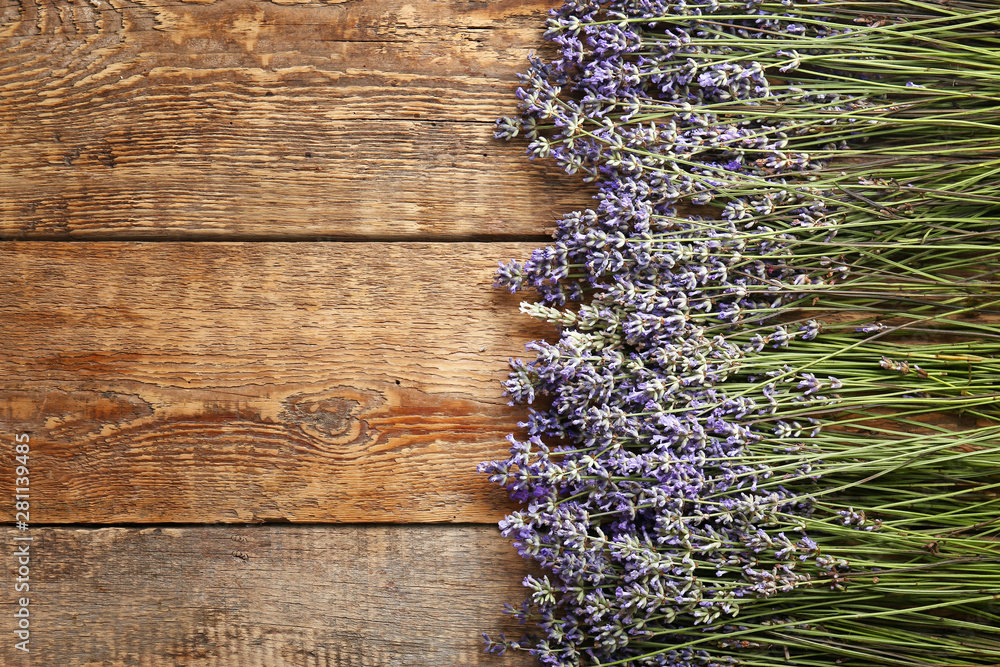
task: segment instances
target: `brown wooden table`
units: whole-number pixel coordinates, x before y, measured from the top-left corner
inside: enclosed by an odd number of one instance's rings
[[[492,119],[514,111],[516,78],[529,51],[539,48],[547,1],[298,0],[3,0],[0,18],[0,511],[3,524],[0,664],[45,666],[528,665],[483,655],[479,632],[507,628],[500,605],[522,598],[519,580],[528,570],[494,525],[512,505],[474,469],[480,460],[502,457],[522,411],[507,406],[499,382],[526,342],[552,333],[516,311],[519,298],[490,288],[496,261],[528,255],[559,214],[590,203],[577,180],[525,159],[522,147],[492,140]],[[28,531],[15,527],[16,438],[29,438],[30,518]],[[30,597],[30,653],[16,649],[17,599]],[[17,593],[18,549],[30,544],[30,593]]]

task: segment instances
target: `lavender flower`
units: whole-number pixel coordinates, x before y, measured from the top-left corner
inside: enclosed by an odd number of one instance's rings
[[[988,238],[990,209],[971,214],[969,231],[954,222],[962,194],[937,197],[949,187],[966,188],[971,206],[992,207],[997,198],[975,185],[996,172],[995,164],[975,173],[957,159],[946,176],[884,177],[877,171],[912,154],[905,144],[922,107],[932,134],[946,116],[960,119],[948,132],[963,133],[965,107],[982,103],[972,90],[995,74],[988,63],[957,76],[937,100],[937,81],[923,81],[910,62],[937,61],[924,32],[967,9],[908,2],[905,12],[932,14],[915,35],[905,22],[866,13],[869,2],[833,4],[807,0],[572,0],[551,13],[545,28],[559,55],[551,63],[532,58],[517,93],[520,117],[497,120],[496,137],[524,140],[529,157],[551,160],[596,188],[594,207],[562,216],[551,244],[500,266],[495,284],[511,291],[530,290],[538,297],[521,310],[558,326],[558,340],[530,344],[531,361],[513,360],[504,389],[512,403],[531,406],[506,460],[483,463],[479,468],[523,506],[500,521],[501,533],[548,574],[525,579],[528,598],[510,613],[543,633],[543,637],[487,640],[487,652],[526,650],[549,666],[612,663],[679,667],[793,663],[804,651],[810,664],[832,664],[845,654],[808,624],[818,591],[863,590],[862,600],[914,594],[909,568],[917,553],[937,564],[942,546],[957,563],[988,557],[989,535],[919,542],[936,520],[947,537],[958,510],[949,505],[939,520],[908,507],[922,502],[907,485],[943,486],[978,478],[989,461],[993,425],[971,432],[967,466],[958,475],[939,472],[959,459],[939,433],[906,435],[938,399],[983,415],[1000,369],[991,358],[911,349],[899,333],[922,323],[957,328],[980,282],[956,295],[947,282],[968,276],[948,268],[974,243]],[[884,568],[850,560],[869,533],[877,554],[892,554]],[[883,145],[880,167],[837,165],[838,157],[858,146],[862,160]],[[941,239],[944,275],[938,283],[922,264],[939,251],[927,238]],[[907,402],[891,428],[878,423],[889,397]],[[873,323],[868,313],[887,307],[904,311],[902,324]],[[919,280],[894,284],[910,261],[919,269]],[[859,507],[876,495],[890,521]],[[880,497],[896,478],[908,501]],[[853,307],[866,319],[845,323],[825,314],[850,313]],[[959,648],[936,635],[940,655]],[[968,380],[959,387],[956,366],[964,361]],[[870,446],[876,435],[893,455]]]

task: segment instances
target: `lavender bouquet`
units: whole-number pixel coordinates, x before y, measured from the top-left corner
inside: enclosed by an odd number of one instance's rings
[[[531,343],[532,361],[514,360],[505,389],[513,402],[530,406],[520,435],[510,437],[510,458],[479,467],[523,506],[500,522],[501,532],[547,573],[524,581],[529,597],[506,610],[528,627],[523,638],[487,637],[487,652],[528,651],[546,665],[965,667],[1000,664],[1000,499],[999,312],[997,223],[1000,211],[1000,7],[976,0],[577,0],[551,13],[546,34],[560,53],[551,63],[534,58],[518,92],[521,114],[497,122],[497,137],[526,139],[530,156],[549,159],[597,186],[596,207],[562,217],[551,245],[500,266],[497,285],[536,294],[521,310],[560,327],[559,341]]]

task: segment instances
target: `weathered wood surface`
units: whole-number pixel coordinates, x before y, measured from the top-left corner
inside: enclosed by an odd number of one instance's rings
[[[509,356],[524,355],[524,343],[553,333],[516,309],[520,297],[491,288],[496,260],[526,255],[531,244],[199,243],[85,243],[11,242],[0,245],[0,439],[25,431],[31,438],[32,522],[59,523],[174,522],[493,522],[510,508],[506,495],[474,471],[477,462],[505,455],[505,439],[524,413],[508,406],[500,385]],[[12,498],[14,477],[0,474],[0,495]],[[0,520],[12,521],[13,507],[0,503]]]
[[[518,627],[500,612],[503,601],[518,603],[525,595],[519,581],[532,569],[490,527],[452,526],[296,526],[218,527],[204,526],[179,528],[32,528],[29,604],[31,631],[28,655],[15,649],[11,624],[5,620],[4,642],[0,642],[0,664],[42,667],[347,667],[432,666],[437,667],[522,667],[533,663],[524,656],[501,659],[483,654],[481,632],[503,631],[518,637]],[[6,548],[3,560],[7,572],[16,569],[13,557]],[[4,544],[11,544],[12,529],[4,528]]]
[[[483,656],[479,632],[514,628],[500,615],[501,603],[522,598],[520,579],[529,569],[490,525],[512,506],[473,469],[478,461],[505,455],[504,436],[522,415],[500,393],[506,358],[551,331],[516,313],[517,298],[489,287],[496,260],[523,256],[538,243],[388,243],[384,241],[536,240],[560,213],[592,204],[579,182],[491,138],[493,117],[514,112],[513,92],[527,53],[538,48],[547,0],[274,0],[0,0],[0,241],[0,256],[0,468],[0,497],[13,498],[13,436],[31,433],[31,531],[3,528],[3,603],[13,614],[14,536],[31,535],[31,654],[14,653],[14,616],[1,623],[0,665],[208,667],[528,665],[532,660]],[[362,240],[366,243],[186,243],[202,241]],[[396,522],[409,525],[303,526],[284,522]],[[11,502],[0,504],[0,522],[14,519]]]
[[[579,180],[540,164],[529,164],[521,150],[491,139],[493,118],[514,112],[516,73],[525,69],[527,53],[540,47],[544,13],[553,3],[542,0],[349,0],[341,2],[223,0],[182,2],[157,0],[0,0],[0,235],[7,239],[311,239],[440,237],[482,239],[537,234],[559,214],[591,203]]]

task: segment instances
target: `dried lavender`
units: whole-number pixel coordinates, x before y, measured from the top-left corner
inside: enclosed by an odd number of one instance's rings
[[[519,92],[522,116],[498,121],[498,137],[526,136],[530,156],[549,158],[597,185],[598,206],[560,219],[553,243],[524,261],[500,264],[497,286],[539,294],[521,310],[560,326],[558,342],[533,342],[534,361],[513,360],[506,392],[530,409],[507,459],[480,466],[524,507],[501,521],[501,532],[550,574],[524,581],[531,595],[510,613],[543,634],[514,641],[487,638],[487,651],[526,650],[550,665],[992,665],[1000,661],[995,598],[1000,592],[994,529],[997,524],[998,332],[988,318],[999,311],[995,246],[997,149],[995,35],[1000,12],[983,3],[954,1],[726,2],[714,0],[570,2],[552,14],[547,35],[561,50],[554,63],[533,60]]]

